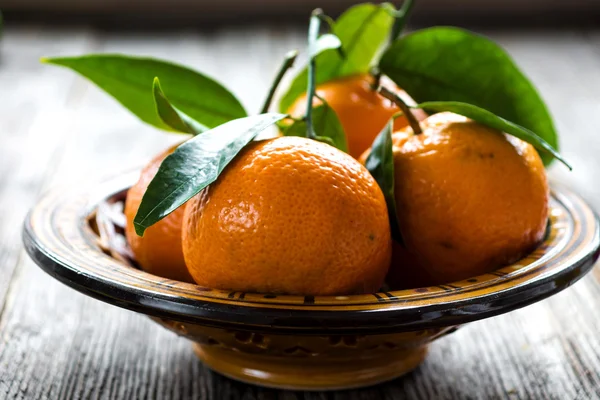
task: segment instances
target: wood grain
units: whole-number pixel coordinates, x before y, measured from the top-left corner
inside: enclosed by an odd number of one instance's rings
[[[68,130],[68,118],[64,118],[70,108],[76,107],[77,89],[74,76],[43,67],[37,60],[44,51],[61,54],[82,51],[88,45],[85,33],[62,43],[67,36],[65,32],[45,32],[35,28],[24,28],[12,33],[7,33],[0,49],[0,86],[3,94],[0,98],[0,129],[1,135],[0,180],[0,207],[6,211],[0,218],[0,274],[4,279],[0,279],[0,304],[4,303],[13,272],[20,256],[21,241],[18,233],[25,214],[32,205],[47,177],[51,175],[55,167],[56,161],[65,145],[65,136]],[[54,129],[50,135],[48,126],[62,126],[64,129]],[[79,91],[84,87],[79,84]]]
[[[92,300],[54,281],[35,266],[22,252],[18,230],[25,212],[45,188],[106,176],[138,164],[179,138],[175,135],[164,135],[141,123],[100,91],[69,72],[36,64],[37,57],[47,54],[69,54],[87,51],[129,52],[171,58],[215,76],[238,94],[249,110],[257,110],[281,57],[290,48],[303,46],[304,34],[296,29],[242,28],[205,34],[187,33],[136,34],[96,33],[85,29],[54,31],[31,28],[8,29],[0,48],[0,209],[11,211],[0,214],[0,357],[0,399],[245,399],[318,400],[417,399],[577,399],[600,398],[600,285],[592,274],[569,289],[547,300],[509,314],[470,324],[434,344],[424,365],[405,378],[363,390],[321,393],[291,392],[262,389],[235,382],[208,371],[194,356],[188,343],[142,316]],[[552,168],[551,177],[575,189],[600,210],[599,162],[600,138],[596,133],[600,123],[600,54],[598,50],[600,32],[570,31],[558,33],[540,32],[493,32],[493,37],[507,47],[547,99],[563,138],[563,153],[576,167],[571,174],[558,164]]]

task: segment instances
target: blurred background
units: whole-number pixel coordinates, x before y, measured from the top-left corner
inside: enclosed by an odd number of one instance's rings
[[[202,27],[227,23],[246,23],[259,20],[273,22],[303,21],[311,10],[317,7],[323,8],[333,16],[358,0],[220,0],[130,0],[126,1],[116,0],[1,0],[0,5],[9,20],[36,20],[47,23],[70,22],[91,22],[105,26],[142,27],[153,29],[157,27]],[[579,25],[597,23],[600,15],[600,1],[594,0],[421,0],[417,6],[413,22],[417,24],[466,24],[509,26],[513,25],[575,24]]]
[[[320,7],[334,17],[358,0],[169,0],[0,0],[0,9],[4,16],[3,36],[0,40],[0,100],[4,103],[0,113],[0,137],[6,142],[6,135],[23,136],[36,121],[42,120],[46,129],[55,130],[60,125],[70,137],[55,140],[78,146],[92,146],[94,134],[103,137],[102,144],[94,149],[103,154],[102,168],[74,168],[67,172],[74,179],[83,175],[100,174],[143,163],[155,150],[178,138],[163,134],[141,123],[109,97],[71,72],[38,63],[40,56],[75,55],[92,52],[128,53],[169,59],[198,69],[222,82],[241,99],[249,111],[258,108],[284,54],[291,49],[305,49],[308,15],[313,8]],[[598,106],[596,98],[599,64],[600,0],[419,0],[409,23],[409,30],[432,25],[452,25],[461,26],[489,36],[507,49],[536,85],[552,110],[562,140],[562,153],[574,163],[596,162],[594,157],[586,158],[582,153],[600,147],[593,122]],[[600,189],[595,185],[584,184],[589,178],[589,168],[578,168],[567,177],[564,170],[555,166],[551,172],[569,184],[581,179],[581,191],[600,203]],[[586,142],[565,139],[575,126],[580,126],[577,138],[585,138]],[[117,165],[106,162],[111,154],[120,159]],[[6,159],[23,156],[20,152],[2,156]],[[82,158],[91,161],[82,148],[72,154],[83,154]],[[74,134],[84,129],[86,135]],[[302,54],[297,65],[304,62]],[[133,145],[143,145],[141,150]]]

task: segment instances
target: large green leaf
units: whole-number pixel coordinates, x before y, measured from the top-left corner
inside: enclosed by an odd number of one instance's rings
[[[166,95],[175,107],[208,128],[212,128],[236,118],[245,117],[247,113],[236,97],[221,85],[212,79],[188,68],[168,62],[150,58],[105,54],[92,54],[79,57],[67,57],[42,59],[43,62],[54,64],[70,68],[87,78],[111,95],[124,106],[143,121],[161,129],[171,130],[157,115],[152,92],[152,84],[155,77],[159,77],[164,86]]]
[[[535,132],[555,149],[558,145],[557,135],[550,115],[543,101],[532,84],[516,65],[510,56],[497,44],[486,38],[458,28],[446,27],[435,27],[414,32],[398,39],[383,55],[378,67],[418,102],[433,101],[458,101],[475,105]],[[553,158],[547,154],[542,155],[547,164]]]
[[[557,159],[570,169],[571,167],[550,144],[534,132],[526,128],[500,117],[489,111],[471,104],[459,102],[425,102],[415,106],[430,111],[440,112],[447,111],[467,117],[482,124],[509,134],[529,143],[541,152],[541,155],[545,155]]]
[[[217,179],[220,174],[239,152],[262,131],[287,116],[283,114],[269,113],[234,120],[192,138],[181,145],[163,161],[157,173],[149,185],[143,197],[134,221],[136,233],[141,236],[147,228],[165,217]]]
[[[352,7],[342,14],[333,25],[332,33],[341,40],[344,58],[335,50],[327,50],[318,55],[316,59],[316,85],[340,77],[368,72],[372,64],[388,37],[393,20],[388,7],[366,3]],[[295,78],[286,92],[282,97],[279,106],[281,112],[287,111],[294,101],[307,90],[307,71],[305,67]]]
[[[155,77],[153,84],[153,92],[157,114],[161,120],[175,132],[182,133],[187,133],[195,135],[199,134],[208,130],[208,128],[200,124],[174,107],[170,102],[162,90],[158,77]]]
[[[399,226],[395,198],[395,181],[392,134],[393,126],[393,121],[392,119],[375,139],[372,145],[372,149],[365,163],[365,167],[367,168],[378,184],[382,191],[387,205],[392,237],[397,241],[402,243],[402,239]]]
[[[348,148],[346,136],[340,121],[336,113],[326,102],[313,108],[313,127],[318,140],[325,142],[333,146],[342,151],[347,152]],[[297,120],[283,130],[284,136],[295,136],[306,137],[307,128],[305,120]]]

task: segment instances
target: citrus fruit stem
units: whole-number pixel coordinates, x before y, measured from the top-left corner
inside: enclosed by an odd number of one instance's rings
[[[272,100],[277,89],[282,79],[285,74],[293,65],[298,55],[298,50],[292,50],[286,54],[283,62],[271,86],[260,113],[267,113],[270,107]]]
[[[314,130],[312,122],[313,98],[315,95],[316,90],[315,73],[316,62],[314,57],[311,57],[308,64],[308,74],[307,101],[306,114],[307,136],[308,138],[316,140],[317,136]],[[310,48],[313,43],[316,43],[319,34],[320,26],[322,20],[320,16],[324,14],[322,9],[315,9],[311,15],[308,33],[308,44]]]
[[[373,91],[375,91],[379,88],[382,75],[382,74],[381,70],[377,67],[373,67],[369,72],[372,77],[373,77],[373,81],[370,86]]]
[[[414,0],[405,0],[402,5],[401,9],[397,13],[395,17],[394,23],[390,32],[390,38],[389,43],[393,42],[399,37],[402,32],[404,28],[416,1]]]
[[[402,111],[406,117],[415,135],[421,134],[422,130],[418,121],[410,109],[402,99],[396,94],[385,87],[381,86],[378,91],[382,96],[388,99],[398,106]]]

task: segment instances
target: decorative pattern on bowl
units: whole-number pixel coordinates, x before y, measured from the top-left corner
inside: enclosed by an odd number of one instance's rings
[[[26,219],[23,234],[26,249],[39,266],[60,281],[88,295],[112,304],[148,315],[165,327],[194,341],[196,354],[211,368],[235,379],[273,387],[314,390],[359,387],[395,378],[413,369],[424,359],[428,343],[466,323],[514,310],[545,298],[569,286],[590,270],[600,253],[599,222],[591,209],[575,194],[563,188],[554,188],[551,197],[551,217],[547,236],[537,249],[518,262],[488,274],[438,286],[351,296],[291,296],[222,291],[162,278],[141,271],[128,259],[126,243],[119,227],[122,217],[117,211],[114,217],[106,218],[123,201],[127,188],[137,179],[137,173],[130,173],[87,188],[55,190],[43,197]]]

